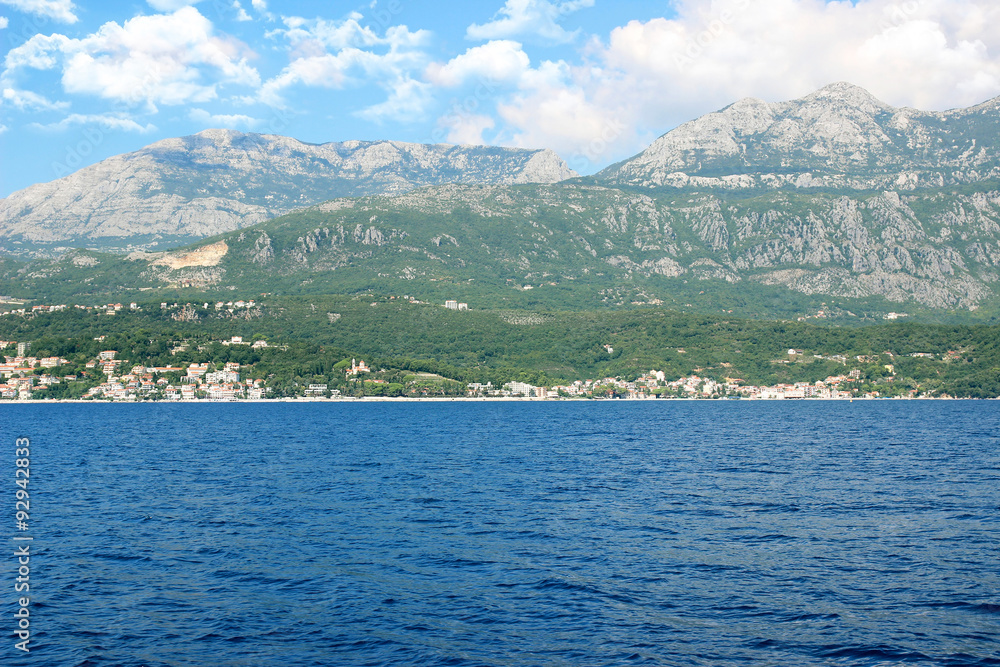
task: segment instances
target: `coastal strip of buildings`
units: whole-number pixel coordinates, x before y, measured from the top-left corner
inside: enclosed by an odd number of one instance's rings
[[[469,383],[465,392],[468,397],[516,397],[542,399],[591,398],[597,399],[742,398],[760,400],[877,398],[878,392],[858,392],[862,374],[857,369],[812,383],[779,384],[772,386],[748,385],[738,378],[729,378],[722,382],[696,375],[670,379],[661,371],[652,370],[631,382],[615,377],[577,381],[569,384],[545,387],[514,381],[496,387],[491,383]],[[104,377],[102,381],[87,390],[84,399],[122,401],[157,400],[182,401],[225,401],[266,399],[270,390],[263,379],[244,376],[251,370],[233,362],[205,362],[157,367],[134,364],[118,357],[117,350],[104,350],[85,364],[86,372]],[[29,356],[30,345],[26,342],[0,341],[0,351],[14,346],[17,354],[5,357],[0,367],[0,398],[14,400],[45,399],[51,385],[80,380],[78,375],[60,375],[54,372],[68,362],[65,358]],[[357,379],[370,375],[373,371],[364,360],[354,359],[343,371],[346,379]],[[311,384],[304,388],[304,397],[338,398],[341,393],[325,384]],[[227,345],[270,346],[266,341],[248,342],[237,336],[219,342]],[[909,396],[916,397],[918,391],[912,390]]]
[[[855,387],[860,384],[860,371],[852,371],[844,375],[832,376],[814,383],[779,384],[771,386],[746,385],[740,379],[729,379],[723,382],[695,375],[668,380],[662,371],[651,370],[635,381],[626,381],[618,377],[578,381],[567,385],[540,387],[521,382],[510,382],[496,388],[491,384],[468,384],[468,396],[524,397],[553,399],[564,398],[601,398],[656,399],[684,398],[713,399],[736,397],[755,400],[815,399],[850,399],[858,397],[879,398],[879,391],[860,393]],[[916,397],[918,393],[914,389],[909,397]]]
[[[83,399],[123,401],[154,400],[195,401],[263,400],[273,392],[263,377],[253,377],[254,368],[220,360],[155,367],[123,360],[115,350],[104,350],[84,365],[79,361],[72,365],[64,358],[31,356],[29,342],[0,341],[4,362],[0,364],[0,398],[11,400],[36,400],[66,393],[51,391],[54,385],[76,382],[74,395],[84,392]],[[663,371],[651,370],[634,380],[615,377],[579,380],[568,384],[544,387],[516,381],[501,385],[469,383],[464,392],[467,397],[483,397],[549,399],[580,398],[606,399],[739,398],[762,400],[879,398],[880,394],[865,383],[859,370],[846,367],[852,360],[843,355],[814,355],[815,359],[843,363],[845,372],[809,383],[801,382],[763,386],[749,384],[739,378],[711,378],[695,375],[669,379]],[[370,394],[367,389],[385,383],[363,360],[353,359],[350,366],[341,370],[344,379],[357,381],[350,385],[356,393]],[[317,378],[314,383],[298,387],[297,393],[305,397],[340,398],[340,392]],[[203,304],[202,308],[233,313],[257,306],[253,299]],[[71,306],[108,315],[143,310],[139,305],[115,303],[91,307]],[[247,346],[254,350],[275,346],[264,340],[245,340],[238,335],[217,342],[227,346]],[[39,305],[6,313],[32,316],[66,310],[67,305]],[[163,303],[159,308],[174,313],[174,319],[182,319],[192,304]],[[944,354],[914,353],[908,356],[953,361],[960,352],[950,351]],[[855,359],[862,364],[880,364],[879,356],[859,356]],[[464,312],[469,305],[450,300],[443,307]],[[788,359],[807,357],[802,350],[788,349]],[[448,395],[462,394],[462,387],[453,381]],[[883,365],[891,383],[895,375],[893,364]],[[921,396],[919,389],[909,389],[903,396],[914,398]],[[408,394],[390,394],[420,396],[429,392],[411,389]],[[614,351],[610,345],[603,346],[610,355]],[[93,340],[104,341],[104,335]]]

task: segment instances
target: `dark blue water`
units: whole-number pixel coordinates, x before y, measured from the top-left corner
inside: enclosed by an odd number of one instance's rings
[[[31,447],[31,652],[26,659],[13,648],[15,559],[3,558],[0,664],[77,665],[1000,665],[1000,403],[996,402],[666,402],[109,405],[2,405],[0,419],[8,453],[0,462],[6,542],[13,536],[13,438],[27,434]]]

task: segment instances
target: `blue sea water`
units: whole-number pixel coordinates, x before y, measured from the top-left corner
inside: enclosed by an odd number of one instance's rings
[[[790,665],[1000,665],[1000,402],[617,402],[543,403],[446,403],[2,405],[0,418],[8,452],[0,460],[5,534],[0,665]],[[31,535],[31,654],[15,650],[14,535]],[[19,534],[14,526],[14,437],[31,438],[30,530]]]

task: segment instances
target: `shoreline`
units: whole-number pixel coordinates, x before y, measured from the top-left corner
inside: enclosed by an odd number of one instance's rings
[[[902,401],[979,401],[1000,400],[1000,398],[912,397],[863,397],[829,398],[762,399],[740,398],[618,398],[614,399],[565,397],[553,398],[511,397],[387,397],[341,397],[335,398],[315,397],[215,400],[206,399],[186,400],[113,400],[81,399],[24,399],[0,401],[0,405],[33,404],[37,405],[74,404],[147,404],[152,405],[243,404],[335,403],[364,403],[387,402],[407,403],[420,402],[485,402],[606,403],[695,402],[731,402],[750,403],[805,402]]]

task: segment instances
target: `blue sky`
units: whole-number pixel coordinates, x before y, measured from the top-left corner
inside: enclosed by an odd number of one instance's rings
[[[972,105],[1000,95],[1000,8],[994,0],[681,0],[653,2],[630,0],[371,0],[364,2],[281,2],[277,0],[152,0],[128,2],[89,2],[69,0],[0,0],[0,43],[5,54],[0,79],[0,197],[35,183],[52,180],[86,165],[166,138],[218,127],[291,136],[309,142],[388,139],[417,142],[482,143],[553,149],[584,174],[634,154],[674,126],[749,95],[775,101],[797,98],[833,81],[850,80],[891,104],[936,110]]]

